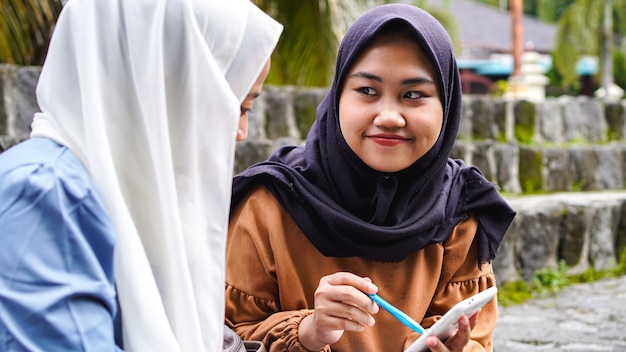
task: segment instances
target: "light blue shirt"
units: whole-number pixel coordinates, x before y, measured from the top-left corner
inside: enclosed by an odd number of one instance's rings
[[[0,351],[120,351],[120,320],[113,273],[113,256],[116,234],[102,201],[89,175],[77,158],[66,148],[46,138],[33,138],[15,146],[0,154]]]

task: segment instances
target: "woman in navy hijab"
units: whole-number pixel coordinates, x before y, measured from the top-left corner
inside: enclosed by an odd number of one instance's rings
[[[304,146],[285,146],[264,162],[252,166],[234,178],[232,207],[227,247],[226,320],[244,339],[264,340],[270,351],[403,351],[419,336],[373,303],[365,293],[377,293],[427,328],[455,304],[463,299],[496,285],[491,262],[515,213],[499,195],[495,187],[475,168],[448,157],[457,136],[461,111],[461,86],[451,41],[442,25],[422,9],[402,4],[381,5],[355,21],[340,45],[333,84],[317,110],[317,117]],[[497,317],[497,303],[494,299],[472,318],[461,317],[457,334],[443,342],[432,336],[427,342],[431,351],[492,351],[492,333]]]

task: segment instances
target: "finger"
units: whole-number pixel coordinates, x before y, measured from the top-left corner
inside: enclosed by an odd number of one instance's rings
[[[352,286],[344,286],[346,285],[338,286],[327,285],[318,287],[318,288],[314,294],[316,309],[319,305],[330,301],[339,303],[354,307],[356,307],[373,314],[378,312],[378,307],[366,294]]]
[[[315,301],[321,303],[325,299],[341,302],[361,308],[370,313],[374,314],[378,312],[379,308],[364,292],[375,292],[379,289],[367,278],[362,278],[351,273],[341,272],[323,277],[320,281],[318,288],[315,293]]]
[[[332,325],[333,328],[349,329],[354,330],[354,323],[364,326],[373,326],[375,322],[374,318],[368,313],[361,308],[353,304],[348,304],[343,302],[329,301],[322,305],[316,306],[316,313],[321,318],[326,316],[331,321],[338,325]]]
[[[349,307],[344,311],[347,315],[346,319],[356,322],[365,326],[373,326],[375,323],[375,319],[368,312],[357,306],[346,305]]]
[[[331,316],[325,315],[327,316],[316,316],[316,326],[319,331],[353,331],[358,332],[363,331],[367,326],[356,321],[347,319],[342,317]]]
[[[324,277],[320,280],[333,286],[343,285],[350,286],[354,287],[359,290],[366,293],[374,293],[378,292],[378,288],[372,283],[371,279],[365,277],[361,277],[352,273],[348,272],[338,272]]]
[[[364,331],[368,327],[374,326],[375,320],[370,316],[365,324],[362,319],[356,318],[344,318],[338,319],[338,323],[340,328],[346,331],[353,331],[357,332]]]
[[[431,352],[449,352],[450,350],[435,336],[429,336],[426,341],[427,346]]]
[[[458,328],[456,334],[447,339],[444,344],[451,351],[462,351],[465,346],[466,346],[470,339],[471,328],[467,316],[462,316],[458,321]]]
[[[479,315],[479,314],[481,310],[479,310],[469,318],[470,330],[473,330],[477,323],[478,323]]]

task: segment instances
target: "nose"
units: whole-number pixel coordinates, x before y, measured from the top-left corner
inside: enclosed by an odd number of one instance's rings
[[[246,139],[247,138],[248,130],[248,111],[244,112],[242,111],[239,122],[236,137],[236,141],[242,141]]]
[[[375,118],[374,123],[377,127],[388,128],[401,128],[405,126],[406,122],[401,112],[398,108],[394,107],[387,107],[379,112]]]

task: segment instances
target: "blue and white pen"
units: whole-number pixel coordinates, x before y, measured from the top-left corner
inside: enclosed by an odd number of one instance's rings
[[[422,326],[406,314],[386,301],[376,294],[367,294],[371,299],[381,307],[389,312],[393,316],[406,326],[419,333],[422,334],[425,332]]]

